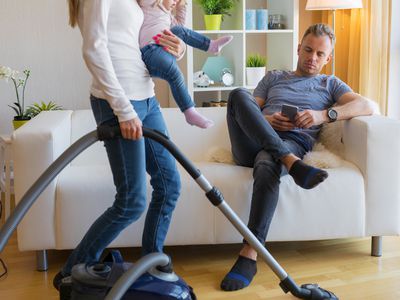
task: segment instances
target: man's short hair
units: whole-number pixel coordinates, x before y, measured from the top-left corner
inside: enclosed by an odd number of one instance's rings
[[[310,34],[311,34],[317,37],[323,36],[327,36],[329,37],[333,48],[335,44],[335,39],[336,41],[335,35],[332,30],[330,26],[322,23],[318,23],[318,24],[311,25],[305,32],[303,36],[301,41],[303,41],[306,36]]]

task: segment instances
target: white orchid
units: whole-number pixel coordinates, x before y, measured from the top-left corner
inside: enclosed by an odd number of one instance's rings
[[[8,82],[9,79],[11,79],[14,85],[15,90],[16,94],[16,99],[17,101],[12,104],[14,105],[9,105],[16,113],[16,117],[13,119],[22,119],[26,118],[25,105],[24,101],[25,93],[25,89],[27,81],[30,75],[30,70],[23,70],[24,78],[18,78],[19,72],[8,67],[6,66],[0,66],[0,79],[4,79]],[[22,93],[20,96],[20,88],[22,88]]]

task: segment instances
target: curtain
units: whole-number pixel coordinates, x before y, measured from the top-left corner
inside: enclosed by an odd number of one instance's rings
[[[377,102],[382,114],[387,114],[387,102],[388,80],[390,23],[390,0],[363,0],[363,8],[361,12],[360,45],[360,58],[359,93]]]
[[[361,34],[361,9],[352,9],[350,13],[350,20],[348,25],[349,31],[349,44],[347,72],[347,84],[352,87],[355,92],[361,92],[359,87],[360,83],[360,68]]]
[[[371,99],[378,103],[381,113],[387,114],[388,79],[389,59],[390,16],[391,0],[363,0],[363,9],[339,10],[336,11],[336,16],[335,33],[337,42],[335,48],[335,75],[343,80],[355,91],[366,97]],[[314,20],[320,22],[332,25],[332,11],[317,11]],[[323,73],[332,74],[330,63],[323,69]]]

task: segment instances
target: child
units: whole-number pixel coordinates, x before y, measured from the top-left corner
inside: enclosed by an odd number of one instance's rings
[[[186,5],[185,0],[137,0],[144,13],[144,20],[140,32],[139,42],[141,49],[143,59],[151,76],[158,77],[168,81],[173,95],[177,104],[185,116],[186,121],[190,124],[203,128],[211,127],[214,123],[197,112],[193,102],[186,88],[183,75],[178,66],[175,57],[166,51],[157,44],[159,35],[164,29],[168,29],[187,44],[198,49],[209,52],[213,54],[218,54],[222,48],[232,40],[233,36],[224,36],[214,40],[210,40],[209,38],[184,27],[186,12]],[[176,15],[174,16],[171,12],[176,6]]]

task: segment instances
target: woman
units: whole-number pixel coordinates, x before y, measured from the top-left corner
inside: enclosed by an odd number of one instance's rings
[[[104,142],[111,168],[116,189],[115,202],[93,224],[71,255],[62,269],[54,278],[53,283],[57,290],[63,278],[70,275],[72,266],[76,264],[97,261],[105,248],[114,240],[123,229],[140,217],[146,206],[146,171],[150,174],[153,191],[146,218],[142,241],[142,255],[152,252],[162,252],[164,242],[174,207],[180,192],[180,180],[174,158],[158,143],[142,138],[142,125],[167,134],[166,128],[158,102],[154,95],[154,85],[141,58],[139,43],[139,31],[143,21],[143,13],[135,0],[69,0],[70,26],[78,25],[83,38],[82,50],[84,59],[93,79],[91,89],[91,105],[97,124],[119,125],[123,138]],[[181,57],[184,51],[182,42],[169,31],[165,31],[159,41],[167,51],[177,57]]]

